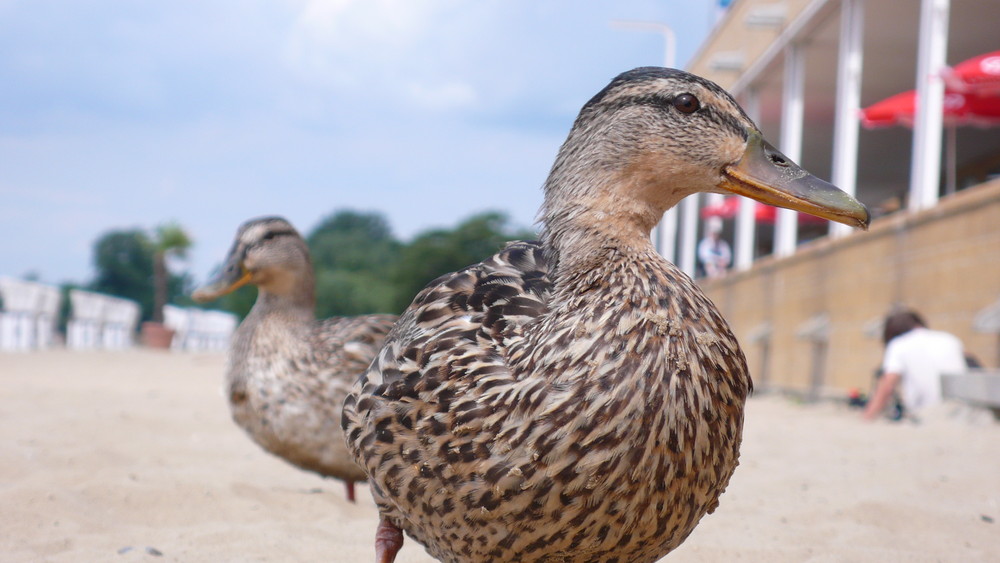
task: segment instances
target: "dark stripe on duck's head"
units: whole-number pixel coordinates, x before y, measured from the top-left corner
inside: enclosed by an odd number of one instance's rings
[[[261,238],[261,240],[269,240],[279,236],[298,236],[298,234],[295,230],[291,229],[274,229],[266,232]]]
[[[582,116],[607,99],[609,95],[623,88],[637,88],[635,95],[624,95],[615,101],[614,106],[619,107],[636,104],[655,105],[669,109],[674,97],[684,92],[644,91],[638,89],[643,84],[660,80],[672,80],[702,88],[723,100],[728,100],[739,114],[746,122],[753,123],[750,118],[728,92],[713,82],[699,76],[677,69],[657,67],[640,67],[620,74],[585,104],[581,111]],[[724,110],[706,105],[697,111],[707,115],[714,121],[725,127],[737,132],[743,137],[748,137],[743,123],[735,116]]]
[[[676,69],[659,67],[639,67],[634,69],[624,72],[615,77],[609,84],[595,95],[583,106],[582,111],[586,111],[593,106],[599,103],[611,92],[626,83],[639,83],[664,78],[668,78],[679,75],[695,76]]]
[[[271,223],[286,225],[291,229],[291,223],[281,216],[262,216],[245,221],[239,228],[241,232],[251,227],[259,225],[265,225]]]

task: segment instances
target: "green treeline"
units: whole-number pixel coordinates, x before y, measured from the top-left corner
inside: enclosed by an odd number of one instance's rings
[[[412,241],[404,242],[395,237],[387,220],[380,213],[341,210],[328,215],[312,231],[302,233],[309,245],[316,274],[317,316],[321,318],[333,316],[401,312],[427,283],[442,274],[457,270],[491,256],[508,241],[536,238],[534,232],[514,227],[504,213],[485,212],[466,219],[453,228],[432,229],[418,234]],[[163,251],[143,230],[106,232],[94,245],[94,263],[97,274],[89,289],[136,300],[141,304],[144,321],[154,315],[154,267],[157,250]],[[245,316],[256,298],[256,288],[245,287],[207,306]],[[190,274],[167,272],[167,302],[183,306],[195,306],[187,296],[193,288]]]

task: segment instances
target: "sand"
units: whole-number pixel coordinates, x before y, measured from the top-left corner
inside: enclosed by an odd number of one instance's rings
[[[89,353],[58,351],[0,355],[0,561],[373,561],[372,541],[378,517],[366,487],[359,487],[359,504],[346,503],[342,484],[304,473],[259,450],[229,419],[221,388],[224,357],[143,351]],[[801,406],[779,396],[755,397],[748,404],[742,462],[715,514],[706,517],[684,545],[664,559],[671,562],[879,562],[1000,561],[1000,425],[971,410],[945,404],[926,415],[921,423],[862,423],[857,412],[835,404]],[[410,539],[397,559],[401,563],[433,561]]]

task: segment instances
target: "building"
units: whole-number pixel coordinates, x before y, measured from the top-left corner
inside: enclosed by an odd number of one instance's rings
[[[912,306],[924,313],[932,327],[958,334],[986,366],[1000,366],[1000,328],[974,322],[1000,301],[1000,128],[944,126],[945,67],[1000,48],[1000,2],[965,0],[736,0],[730,5],[686,69],[719,83],[737,98],[771,141],[792,159],[867,203],[877,217],[868,233],[854,232],[843,226],[800,221],[792,211],[779,211],[773,224],[756,222],[754,202],[743,200],[725,223],[725,236],[734,244],[734,269],[726,278],[702,281],[707,292],[724,311],[744,344],[757,383],[818,394],[868,386],[881,355],[880,320],[893,306]],[[718,194],[687,198],[656,234],[662,252],[689,273],[695,272],[694,251],[706,206],[720,206]],[[913,88],[919,92],[913,127],[862,128],[859,109]]]

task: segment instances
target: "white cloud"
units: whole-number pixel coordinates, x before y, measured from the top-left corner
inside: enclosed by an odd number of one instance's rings
[[[429,0],[307,0],[299,3],[297,15],[288,35],[284,56],[290,68],[306,81],[322,84],[358,84],[357,72],[367,65],[375,75],[379,65],[403,58],[402,54],[421,38],[430,27],[436,14],[446,3]]]
[[[581,104],[621,70],[657,61],[662,50],[657,35],[612,31],[607,24],[611,17],[665,20],[678,12],[683,0],[623,0],[614,3],[520,0],[181,0],[154,3],[117,0],[70,3],[41,0],[7,3],[0,4],[0,181],[0,239],[20,242],[0,248],[0,274],[38,270],[46,279],[87,281],[90,245],[99,233],[118,227],[151,227],[173,218],[189,229],[196,242],[191,261],[197,278],[220,259],[238,223],[254,215],[283,214],[304,230],[338,207],[383,211],[397,233],[405,238],[432,226],[453,225],[472,212],[502,208],[523,224],[530,224],[540,200],[540,188],[557,148]],[[676,23],[682,59],[698,45],[694,31]]]
[[[432,85],[419,83],[410,83],[406,89],[410,100],[417,105],[429,110],[437,111],[444,110],[454,110],[470,106],[478,100],[478,96],[474,87],[468,83],[456,81]]]
[[[428,20],[434,10],[443,7],[443,3],[427,0],[307,0],[300,10],[296,23],[296,29],[303,36],[319,44],[343,45],[344,40],[371,39],[381,42],[404,42],[426,29]]]

